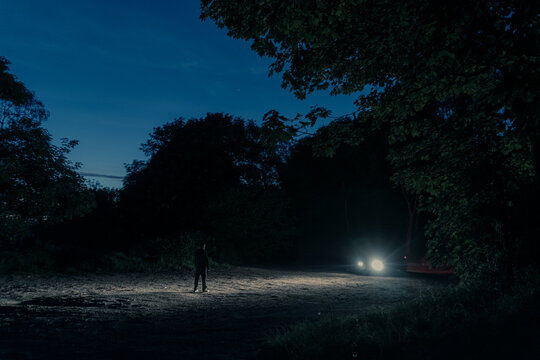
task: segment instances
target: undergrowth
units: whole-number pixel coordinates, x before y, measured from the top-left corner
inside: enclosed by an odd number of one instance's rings
[[[540,296],[538,274],[531,271],[514,289],[510,295],[490,286],[459,286],[443,290],[426,292],[414,300],[386,309],[377,309],[347,316],[326,316],[314,321],[307,321],[282,330],[266,340],[258,352],[258,359],[430,359],[539,358],[540,353],[537,339],[540,332],[537,324],[540,320]]]
[[[116,251],[102,252],[89,249],[79,249],[75,247],[66,250],[49,244],[42,244],[38,242],[26,248],[0,252],[0,274],[58,272],[116,272],[120,273],[139,272],[163,272],[193,270],[193,256],[195,251],[205,239],[198,233],[187,233],[173,238],[159,238],[147,243],[144,247],[140,248],[135,247],[128,251]],[[223,267],[228,265],[215,263],[210,256],[210,267]]]

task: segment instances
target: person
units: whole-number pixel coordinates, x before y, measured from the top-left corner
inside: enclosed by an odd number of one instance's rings
[[[209,270],[209,266],[208,257],[206,250],[206,244],[202,243],[199,249],[195,251],[194,259],[195,273],[194,288],[193,292],[198,292],[197,288],[198,286],[199,277],[202,277],[202,282],[203,292],[207,292],[206,280],[207,270]]]

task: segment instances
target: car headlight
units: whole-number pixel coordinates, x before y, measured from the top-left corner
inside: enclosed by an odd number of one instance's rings
[[[371,261],[371,269],[375,270],[376,271],[380,271],[384,270],[384,265],[382,261],[378,259],[375,259]]]
[[[363,268],[364,266],[364,262],[362,261],[358,261],[357,263],[358,267],[359,267]]]

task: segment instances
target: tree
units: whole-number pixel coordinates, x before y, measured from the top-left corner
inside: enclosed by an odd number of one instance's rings
[[[149,159],[145,161],[135,161],[128,168],[128,172],[120,198],[120,206],[125,217],[138,225],[134,233],[145,240],[160,237],[178,236],[189,231],[194,231],[216,237],[221,249],[232,246],[238,248],[248,243],[250,238],[257,252],[264,253],[261,249],[270,243],[264,236],[277,233],[269,227],[271,223],[282,221],[272,216],[285,216],[272,209],[281,205],[268,199],[262,190],[272,191],[277,185],[275,164],[277,160],[273,154],[264,149],[260,136],[260,128],[253,123],[221,113],[215,113],[199,119],[185,120],[181,118],[156,128],[142,148]],[[254,214],[260,211],[273,215],[268,218],[257,218]],[[238,214],[237,219],[230,214]]]
[[[0,99],[9,102],[15,106],[20,106],[25,105],[35,100],[33,94],[27,89],[22,82],[18,81],[15,76],[9,73],[9,61],[5,58],[0,56]]]
[[[0,126],[0,196],[0,236],[2,240],[12,243],[24,236],[33,225],[44,222],[58,222],[85,213],[92,205],[92,198],[86,190],[83,178],[76,171],[77,165],[72,164],[65,156],[78,142],[63,139],[60,146],[53,145],[51,136],[40,124],[49,116],[43,106],[26,87],[8,72],[7,60],[0,58],[0,85],[0,106],[2,110]]]
[[[407,218],[407,213],[400,191],[391,186],[389,178],[390,170],[388,165],[384,160],[388,152],[388,144],[383,134],[374,134],[359,145],[343,144],[333,150],[329,157],[330,141],[343,142],[337,132],[344,128],[352,129],[355,125],[353,119],[342,119],[319,129],[313,136],[305,137],[295,142],[290,148],[290,154],[279,170],[281,187],[290,202],[290,215],[297,220],[296,244],[301,251],[301,256],[305,261],[330,262],[356,262],[356,257],[364,251],[388,250],[387,254],[393,253],[401,258],[404,254],[403,249]]]
[[[312,91],[330,88],[333,94],[357,94],[358,121],[367,123],[371,132],[386,128],[390,146],[388,158],[393,168],[392,181],[417,199],[419,208],[432,219],[427,229],[429,257],[437,264],[453,263],[460,274],[490,271],[481,265],[490,259],[498,258],[492,270],[506,269],[510,278],[512,265],[517,263],[515,247],[519,244],[534,244],[535,233],[515,227],[524,225],[517,216],[525,209],[538,211],[538,201],[523,201],[525,192],[538,195],[538,180],[538,141],[540,133],[540,57],[540,6],[537,2],[507,1],[357,1],[248,1],[202,0],[202,19],[213,19],[219,27],[227,27],[230,36],[252,41],[252,48],[260,54],[274,59],[269,72],[282,73],[283,85],[302,99]],[[351,136],[363,139],[366,127],[359,127]]]

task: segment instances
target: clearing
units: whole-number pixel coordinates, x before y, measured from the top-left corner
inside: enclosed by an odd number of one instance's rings
[[[359,311],[375,307],[384,307],[410,299],[429,289],[447,286],[448,282],[435,279],[412,277],[378,277],[362,276],[333,269],[303,270],[281,270],[239,267],[209,271],[208,281],[209,293],[191,293],[193,279],[191,272],[157,274],[95,274],[73,275],[56,274],[0,276],[0,359],[84,359],[107,358],[200,359],[244,359],[252,357],[261,339],[281,328],[296,322],[330,314],[340,314]]]

